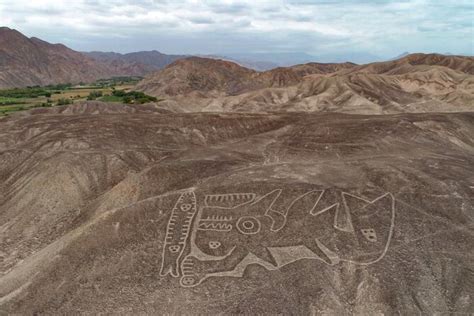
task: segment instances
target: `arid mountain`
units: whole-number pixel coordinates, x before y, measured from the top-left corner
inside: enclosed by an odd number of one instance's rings
[[[234,95],[265,88],[276,87],[287,87],[302,82],[304,77],[311,74],[326,74],[335,72],[341,69],[351,68],[357,65],[351,63],[337,64],[328,64],[312,63],[290,67],[281,67],[263,72],[259,72],[241,66],[231,61],[198,57],[190,57],[175,62],[164,69],[151,75],[139,84],[137,88],[156,95],[175,96],[181,96],[189,94],[205,97],[212,97]]]
[[[50,44],[39,39],[35,38],[28,38],[17,31],[2,26],[0,29],[0,87],[18,87],[30,85],[42,85],[65,82],[93,81],[98,78],[108,76],[108,69],[82,54],[69,49],[61,44]]]
[[[451,55],[447,56],[438,54],[411,54],[396,60],[385,62],[374,63],[357,67],[350,70],[353,72],[359,72],[379,74],[395,75],[427,70],[431,67],[440,66],[467,74],[474,75],[474,57],[466,56],[455,56]]]
[[[249,63],[257,61],[264,61],[272,63],[280,67],[287,67],[298,64],[302,64],[310,62],[317,61],[324,63],[340,63],[351,62],[361,64],[383,60],[380,56],[377,56],[367,52],[358,52],[353,50],[353,47],[348,47],[346,51],[342,51],[338,53],[333,52],[329,54],[309,54],[302,52],[278,52],[256,53],[252,53],[246,52],[221,54],[232,60],[238,61],[242,65],[241,61],[245,61]]]
[[[83,54],[91,58],[96,61],[105,65],[110,69],[122,75],[131,76],[144,76],[149,73],[157,69],[139,62],[131,61],[127,61],[121,58],[122,54],[111,52],[88,52]]]
[[[84,53],[93,59],[113,65],[117,63],[137,65],[137,70],[132,74],[142,76],[154,71],[159,70],[177,60],[189,57],[184,55],[169,55],[161,53],[155,50],[151,51],[143,51],[124,54],[109,52],[90,52]]]
[[[145,69],[143,65],[135,63],[125,63],[121,61],[115,61],[108,63],[97,61],[79,52],[72,50],[61,44],[51,44],[37,38],[28,38],[19,32],[5,27],[0,27],[0,88],[18,87],[64,83],[68,83],[91,82],[97,79],[123,75],[139,75],[144,73]]]
[[[252,89],[255,83],[254,77],[258,74],[256,71],[242,67],[235,63],[228,61],[197,57],[192,57],[176,61],[164,69],[153,74],[141,84],[137,88],[159,95],[176,96],[181,95],[193,94],[212,97],[222,95],[231,95]]]
[[[274,63],[267,61],[260,61],[256,60],[256,61],[244,59],[230,59],[228,60],[233,61],[247,68],[248,68],[259,71],[265,71],[280,67],[275,63]]]
[[[472,110],[474,106],[474,57],[412,54],[398,60],[358,66],[352,63],[334,64],[313,63],[279,68],[264,72],[256,72],[226,61],[191,58],[174,63],[163,70],[153,73],[138,84],[136,88],[150,94],[166,99],[165,103],[172,104],[184,111],[244,111],[248,112],[275,111],[329,111],[355,113],[387,113],[457,111]],[[227,76],[218,76],[215,74],[225,72],[225,69],[232,69]]]
[[[61,107],[33,109],[0,119],[0,314],[299,314],[404,314],[470,314],[474,309],[472,294],[474,276],[472,272],[474,193],[474,113],[406,113],[395,115],[353,115],[337,113],[290,113],[268,114],[230,113],[172,113],[160,104],[139,106],[90,102]],[[222,70],[216,76],[227,79],[230,75]]]
[[[203,55],[197,54],[199,55],[195,55],[195,57],[207,58],[212,59],[228,61],[236,63],[241,66],[254,70],[259,71],[264,71],[273,69],[278,67],[280,66],[276,63],[266,61],[247,59],[244,58],[240,59],[219,55],[212,55],[206,54],[208,55]]]

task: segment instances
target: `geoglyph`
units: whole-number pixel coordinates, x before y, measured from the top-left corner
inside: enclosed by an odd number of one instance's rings
[[[329,265],[335,265],[344,261],[359,265],[371,265],[383,259],[389,247],[395,223],[395,202],[391,193],[385,193],[372,200],[344,192],[331,189],[311,190],[293,198],[284,211],[275,207],[281,197],[283,189],[275,189],[261,195],[251,192],[204,195],[199,203],[197,195],[193,190],[180,195],[172,211],[168,223],[163,252],[161,271],[162,276],[180,277],[180,284],[185,287],[193,287],[212,277],[242,277],[247,267],[253,264],[258,264],[269,270],[276,270],[285,265],[304,259],[314,259]]]

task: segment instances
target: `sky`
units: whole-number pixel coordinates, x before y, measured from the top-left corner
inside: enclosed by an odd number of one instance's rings
[[[182,54],[279,53],[300,52],[316,56],[340,55],[394,57],[404,52],[431,52],[474,55],[474,0],[408,0],[404,1],[378,0],[247,0],[238,1],[224,0],[217,1],[177,0],[68,0],[0,0],[0,25],[16,29],[28,36],[33,36],[55,43],[60,42],[76,50],[87,51],[91,50],[125,52],[155,49],[165,53]]]

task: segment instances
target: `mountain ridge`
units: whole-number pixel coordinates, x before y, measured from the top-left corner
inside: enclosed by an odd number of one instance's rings
[[[189,55],[174,55],[164,54],[156,50],[149,51],[141,51],[122,54],[114,52],[101,52],[97,51],[87,52],[83,52],[88,56],[99,61],[111,64],[119,62],[126,64],[133,64],[140,68],[137,72],[130,75],[137,75],[142,76],[165,67],[178,59],[189,57]]]
[[[11,87],[18,87],[38,85],[43,85],[68,82],[73,83],[92,81],[110,76],[115,73],[102,64],[98,63],[78,52],[72,50],[61,44],[51,44],[37,38],[28,38],[19,32],[5,27],[0,30],[0,87],[6,88]]]
[[[456,56],[446,56],[438,54],[411,54],[397,60],[360,65],[349,63],[335,64],[313,63],[277,68],[259,73],[229,61],[191,58],[181,60],[169,65],[164,69],[153,73],[137,84],[136,88],[141,91],[165,99],[165,103],[173,104],[185,111],[335,111],[363,113],[392,113],[422,111],[460,111],[472,109],[474,105],[474,57]],[[235,70],[231,76],[215,76],[229,67]]]
[[[98,79],[103,79],[115,76],[143,74],[143,66],[136,63],[126,63],[122,62],[106,63],[91,58],[60,43],[52,44],[36,37],[28,38],[18,31],[4,26],[0,30],[0,88],[10,88],[65,83],[93,82]]]

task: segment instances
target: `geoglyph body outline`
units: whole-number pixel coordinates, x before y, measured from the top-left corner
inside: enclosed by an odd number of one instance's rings
[[[258,264],[269,270],[276,270],[288,264],[304,259],[313,259],[322,261],[327,264],[334,265],[344,261],[359,265],[367,266],[378,262],[383,259],[389,248],[393,233],[395,222],[395,200],[392,194],[388,192],[372,200],[367,199],[345,192],[341,192],[342,203],[334,203],[322,209],[316,208],[327,190],[312,190],[300,195],[291,202],[285,212],[276,211],[272,208],[275,202],[281,196],[282,189],[276,189],[258,198],[256,193],[241,193],[205,195],[203,206],[197,207],[196,197],[193,191],[182,193],[173,209],[167,228],[167,238],[170,223],[173,217],[175,210],[179,208],[184,196],[192,196],[194,203],[188,211],[193,212],[184,218],[190,219],[185,223],[192,223],[192,229],[187,231],[185,239],[185,244],[180,250],[180,254],[176,257],[175,268],[169,268],[169,260],[165,257],[170,255],[170,251],[166,251],[166,241],[163,252],[161,275],[170,274],[174,277],[181,276],[180,284],[185,287],[197,286],[210,277],[242,277],[247,267],[252,264]],[[351,214],[344,214],[347,218],[344,226],[338,220],[343,211],[349,207],[346,202],[349,197],[369,206],[375,204],[383,199],[390,199],[390,224],[386,242],[379,256],[369,261],[359,261],[348,258],[342,258],[335,252],[330,249],[316,238],[314,240],[318,247],[329,260],[329,262],[323,259],[304,245],[297,245],[277,247],[267,247],[270,253],[275,259],[276,265],[266,261],[250,252],[236,265],[232,269],[206,274],[198,279],[194,277],[195,264],[200,262],[219,263],[231,255],[237,246],[232,247],[228,252],[221,255],[210,255],[203,252],[196,244],[196,237],[199,230],[211,230],[216,229],[223,232],[230,231],[233,227],[225,226],[203,226],[202,223],[219,223],[232,220],[232,217],[202,218],[203,208],[230,210],[245,206],[252,206],[268,196],[274,196],[273,200],[265,211],[265,216],[271,219],[271,224],[270,230],[277,234],[286,224],[288,213],[295,203],[309,194],[319,194],[313,206],[308,212],[309,216],[316,217],[333,210],[334,214],[333,228],[342,232],[353,232]],[[368,242],[377,242],[377,235],[373,227],[366,227],[360,231]],[[220,246],[220,241],[209,241],[210,249],[215,249]],[[261,226],[255,231],[251,231],[250,235],[259,234]],[[234,227],[242,234],[246,233],[236,227]],[[250,218],[257,219],[252,216],[246,216]]]

